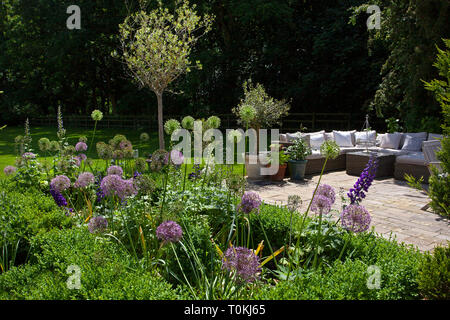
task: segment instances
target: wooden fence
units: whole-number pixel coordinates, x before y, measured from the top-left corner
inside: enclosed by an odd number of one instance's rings
[[[323,130],[329,131],[336,130],[361,130],[365,119],[365,114],[337,113],[291,113],[286,117],[284,117],[280,126],[273,126],[273,128],[278,128],[282,132],[295,132],[300,130],[300,127],[304,127],[304,131],[310,132],[314,131]],[[157,129],[157,116],[156,115],[144,116],[140,117],[134,116],[105,116],[102,120],[97,123],[97,128],[120,128],[151,131]],[[92,128],[94,123],[90,116],[68,115],[63,118],[64,127]],[[216,115],[221,119],[221,129],[238,128],[236,116],[232,114],[220,114]],[[44,116],[30,119],[31,126],[57,126],[56,117],[52,116]],[[383,120],[373,117],[373,119],[369,119],[372,129],[381,130],[385,129],[385,124]],[[173,118],[181,120],[182,116],[165,115],[164,121]]]

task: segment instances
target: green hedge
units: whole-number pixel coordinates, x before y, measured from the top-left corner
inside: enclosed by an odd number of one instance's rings
[[[52,231],[35,238],[33,244],[36,263],[13,268],[0,276],[0,298],[5,299],[158,299],[178,299],[184,297],[181,291],[176,290],[153,271],[142,270],[115,242],[102,240],[89,233],[85,227],[59,231]],[[67,273],[67,268],[73,264],[80,268],[81,289],[69,289],[67,285],[68,278],[72,275]]]

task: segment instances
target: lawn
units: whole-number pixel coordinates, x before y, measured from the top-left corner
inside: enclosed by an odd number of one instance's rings
[[[144,142],[140,140],[140,134],[144,132],[131,129],[110,128],[96,129],[94,141],[94,145],[100,141],[107,142],[117,134],[125,135],[132,143],[134,148],[139,150],[139,156],[144,157],[158,149],[158,136],[157,132],[148,132],[150,140]],[[6,165],[14,165],[15,159],[17,155],[15,151],[14,142],[15,137],[19,135],[24,135],[24,127],[13,126],[4,128],[0,133],[0,176],[4,176],[3,170]],[[54,127],[33,127],[31,131],[32,143],[32,147],[35,152],[39,153],[38,140],[46,136],[49,140],[57,140],[56,130],[58,129]],[[66,134],[69,144],[75,145],[81,136],[86,136],[88,139],[88,145],[90,145],[94,129],[76,128],[70,127],[66,129]],[[242,165],[237,164],[233,166],[233,171],[237,173],[242,173]],[[95,161],[99,158],[94,148],[89,155]],[[188,173],[192,171],[192,164],[188,164]],[[166,136],[166,147],[170,141]]]

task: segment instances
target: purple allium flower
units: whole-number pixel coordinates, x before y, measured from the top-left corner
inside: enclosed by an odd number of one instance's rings
[[[108,223],[106,218],[102,216],[97,216],[89,220],[88,227],[88,228],[91,233],[100,233],[106,231],[107,227],[108,227]]]
[[[79,142],[75,145],[75,149],[77,152],[86,151],[88,147],[86,143],[84,142]]]
[[[322,184],[317,188],[316,195],[322,195],[330,199],[332,205],[335,201],[335,191],[333,187],[327,184]]]
[[[371,157],[369,160],[367,165],[361,174],[355,185],[351,188],[347,194],[350,199],[351,204],[359,203],[366,197],[365,193],[371,185],[375,177],[378,164],[377,158]]]
[[[81,165],[81,159],[79,157],[75,156],[76,157],[72,157],[71,159],[74,165],[78,167]]]
[[[320,194],[316,194],[312,201],[311,206],[311,211],[315,212],[317,214],[327,214],[330,212],[332,203],[331,199],[325,196]]]
[[[36,158],[36,155],[34,153],[30,152],[25,152],[22,156],[23,159],[32,159]]]
[[[5,167],[3,171],[5,175],[9,176],[10,175],[11,175],[16,172],[17,168],[13,166],[8,165],[8,166]]]
[[[260,262],[259,257],[251,250],[247,248],[243,247],[229,247],[225,252],[223,256],[222,263],[223,263],[222,268],[227,270],[231,272],[235,272],[239,280],[247,282],[252,282],[258,279],[261,271]]]
[[[115,166],[110,166],[107,170],[107,174],[110,175],[117,175],[121,177],[123,174],[123,169],[119,166],[113,165]]]
[[[369,228],[371,221],[371,217],[369,213],[363,206],[354,204],[349,204],[344,210],[341,214],[341,222],[343,227],[348,230],[356,233],[365,231]]]
[[[94,175],[90,172],[84,172],[80,174],[77,180],[74,184],[74,187],[77,188],[82,188],[86,187],[91,184],[94,183],[95,179]]]
[[[170,160],[173,164],[178,165],[179,165],[183,164],[184,160],[184,156],[182,152],[178,150],[172,150],[170,153]],[[168,162],[169,164],[169,154],[168,152],[165,156],[164,162],[167,164]]]
[[[133,181],[132,179],[124,180],[120,176],[116,175],[108,175],[102,179],[100,186],[102,191],[105,196],[110,196],[117,195],[122,201],[126,197],[137,193],[134,187]]]
[[[121,150],[132,149],[132,145],[130,141],[126,140],[124,140],[120,142],[119,146]]]
[[[79,156],[78,156],[81,161],[85,161],[87,158],[86,154],[82,153],[80,153]]]
[[[156,230],[156,234],[157,238],[165,242],[172,242],[174,243],[180,241],[182,237],[183,233],[182,229],[178,223],[169,220],[162,223],[158,226]]]
[[[67,176],[63,175],[59,175],[52,179],[50,184],[52,188],[56,191],[60,192],[69,188],[70,188],[71,184],[71,182],[69,178]]]
[[[260,197],[256,192],[250,191],[246,191],[242,197],[241,202],[238,206],[237,210],[240,210],[245,213],[248,214],[255,210],[259,213],[260,207],[262,203],[262,201]]]

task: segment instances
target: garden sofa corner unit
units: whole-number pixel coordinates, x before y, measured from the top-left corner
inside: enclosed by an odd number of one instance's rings
[[[368,151],[374,154],[383,155],[390,155],[393,157],[381,157],[383,161],[382,176],[393,176],[399,180],[405,180],[405,174],[408,174],[418,179],[424,177],[424,182],[428,182],[430,174],[428,167],[429,163],[426,160],[423,151],[423,144],[429,141],[433,141],[438,144],[443,135],[423,132],[413,133],[388,133],[378,134],[374,131],[337,131],[329,132],[321,131],[309,133],[304,133],[298,132],[292,133],[280,134],[280,144],[286,147],[292,144],[294,140],[300,138],[305,139],[307,143],[312,149],[312,154],[306,158],[308,161],[305,174],[311,174],[320,173],[325,160],[324,156],[320,152],[320,147],[323,142],[327,140],[334,140],[340,147],[340,155],[335,159],[329,159],[325,171],[340,170],[346,170],[352,173],[356,172],[354,167],[358,165],[351,162],[366,161],[353,155],[363,151]]]

